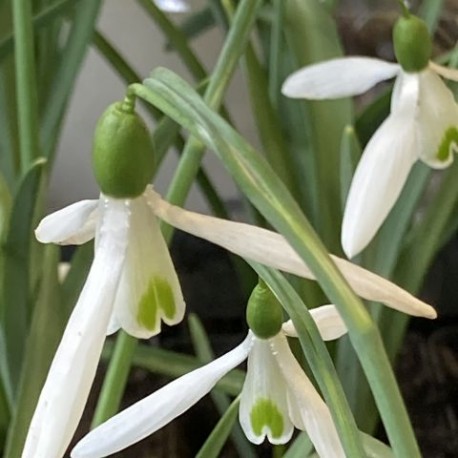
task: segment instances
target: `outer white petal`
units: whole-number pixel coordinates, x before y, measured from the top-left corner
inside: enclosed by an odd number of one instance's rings
[[[442,66],[431,61],[429,64],[429,68],[441,76],[447,79],[454,81],[458,81],[458,69]]]
[[[150,187],[147,191],[147,197],[157,216],[166,222],[184,231],[214,243],[238,255],[271,267],[306,278],[316,279],[309,268],[288,243],[280,234],[261,228],[247,224],[229,221],[188,211],[172,205],[165,201]],[[366,299],[383,303],[397,310],[416,316],[423,316],[429,318],[436,318],[437,314],[433,308],[391,282],[346,260],[331,255],[337,267],[358,295]]]
[[[177,13],[183,13],[189,11],[189,6],[185,0],[154,0],[154,3],[162,10],[166,12]]]
[[[310,314],[316,323],[321,336],[324,341],[336,340],[348,332],[345,323],[334,305],[330,304],[328,305],[324,305],[310,310]],[[297,331],[293,325],[292,320],[289,320],[283,324],[282,328],[286,335],[293,337],[298,337]]]
[[[177,324],[182,320],[185,310],[185,304],[176,272],[167,247],[161,233],[157,219],[143,196],[131,201],[131,213],[129,235],[125,266],[116,298],[115,307],[116,320],[126,332],[139,338],[148,338],[159,333],[161,329],[161,319],[170,325]]]
[[[254,337],[254,343],[248,358],[247,373],[241,395],[239,411],[239,421],[248,440],[256,444],[261,444],[267,438],[271,444],[283,444],[289,441],[293,433],[294,428],[288,414],[287,391],[285,380],[279,370],[271,350],[269,341]]]
[[[42,220],[35,231],[36,238],[43,243],[54,243],[63,245],[74,244],[82,244],[94,238],[98,214],[98,200],[84,200],[75,203],[49,215]]]
[[[418,79],[415,74],[414,78],[404,79],[404,87],[400,89],[401,95],[395,111],[388,117],[376,132],[367,145],[353,177],[346,204],[342,226],[342,246],[349,259],[363,250],[372,239],[393,207],[403,188],[412,167],[416,161],[419,147],[416,134],[416,124],[415,120],[416,104],[418,97]]]
[[[290,413],[296,427],[306,431],[315,447],[318,454],[321,458],[345,458],[345,454],[343,449],[330,413],[328,408],[292,354],[284,335],[280,334],[271,340],[272,350],[279,367],[282,372],[289,389],[289,397]]]
[[[312,99],[331,99],[361,94],[380,82],[396,76],[400,70],[399,65],[368,57],[348,57],[335,59],[308,66],[295,72],[287,78],[282,88],[282,93],[288,97]]]
[[[122,268],[127,240],[127,230],[129,213],[122,201],[110,200],[103,211],[98,248],[87,279],[67,326],[50,368],[47,379],[42,390],[29,430],[22,458],[59,458],[63,457],[81,417],[93,381],[105,338],[105,334]]]
[[[416,118],[417,120],[417,132],[420,147],[419,154],[420,158],[430,166],[436,168],[443,168],[449,166],[453,160],[453,153],[458,152],[458,106],[451,91],[447,87],[439,76],[431,70],[428,69],[420,73],[420,91],[418,111]]]
[[[252,338],[250,334],[238,347],[210,363],[179,378],[118,414],[92,431],[80,441],[72,451],[71,458],[81,458],[104,457],[121,450],[139,441],[158,430],[186,411],[208,393],[223,376],[246,359],[252,345]]]

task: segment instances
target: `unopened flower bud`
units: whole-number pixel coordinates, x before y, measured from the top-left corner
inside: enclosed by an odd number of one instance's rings
[[[133,198],[141,195],[152,178],[154,170],[154,164],[153,147],[148,130],[143,120],[135,111],[132,102],[128,100],[115,103],[109,106],[97,123],[93,145],[93,166],[96,179],[102,191],[106,195],[117,198]]]
[[[263,339],[267,339],[273,337],[279,333],[281,329],[283,321],[283,314],[281,305],[265,283],[261,281],[253,290],[248,301],[246,316],[247,322],[250,328],[256,336]]]
[[[432,43],[426,23],[416,16],[410,15],[399,18],[396,23],[393,30],[393,38],[395,54],[399,63],[406,72],[419,72],[426,68],[430,59],[432,51]]]

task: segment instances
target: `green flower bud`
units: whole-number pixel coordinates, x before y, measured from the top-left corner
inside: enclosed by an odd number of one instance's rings
[[[264,282],[261,281],[253,290],[248,301],[246,316],[248,325],[255,335],[260,338],[265,339],[273,337],[279,333],[281,329],[283,321],[283,314],[281,305],[273,294]]]
[[[154,165],[153,147],[149,132],[143,120],[135,111],[131,100],[127,99],[123,102],[118,102],[109,106],[99,120],[96,127],[93,145],[93,165],[95,177],[102,191],[106,195],[117,198],[133,198],[141,195],[152,178],[154,170]]]
[[[395,54],[398,61],[402,67],[407,72],[418,72],[426,68],[430,59],[432,51],[432,43],[426,23],[418,17],[411,15],[398,18],[393,30],[393,38]]]

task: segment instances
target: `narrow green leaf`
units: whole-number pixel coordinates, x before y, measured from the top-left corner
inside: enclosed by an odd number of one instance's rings
[[[341,151],[340,164],[340,182],[342,210],[344,209],[354,172],[358,163],[362,153],[360,144],[353,126],[346,126],[343,132],[340,153]]]
[[[186,35],[170,21],[166,14],[165,15],[155,3],[148,0],[136,0],[151,17],[160,28],[182,60],[196,81],[201,81],[206,77],[207,73],[203,65],[190,47]]]
[[[302,432],[297,437],[287,451],[283,456],[283,458],[302,458],[306,457],[310,454],[313,449],[313,445],[310,439],[306,433]]]
[[[202,366],[201,362],[195,357],[141,344],[138,346],[133,358],[133,364],[150,372],[167,376],[172,378],[176,378]],[[216,387],[229,395],[236,396],[240,393],[245,376],[243,371],[235,369],[225,376],[217,383]],[[103,353],[103,359],[107,359],[112,356],[113,348],[113,344],[107,341]]]
[[[219,156],[238,184],[251,201],[277,230],[282,233],[311,269],[332,302],[336,304],[348,328],[351,339],[370,381],[389,436],[396,453],[414,458],[419,456],[419,452],[408,417],[378,330],[361,302],[355,295],[344,280],[329,257],[322,243],[284,186],[262,157],[239,135],[205,104],[190,86],[170,71],[158,68],[145,83],[146,86],[134,85],[129,90],[161,109],[168,115],[187,128]]]
[[[53,357],[63,332],[67,317],[62,307],[58,281],[58,266],[60,251],[58,247],[48,245],[44,258],[43,271],[44,275],[41,280],[40,290],[34,310],[30,332],[26,340],[27,344],[21,381],[19,387],[15,412],[8,436],[5,458],[20,458],[31,418]]]
[[[70,269],[66,276],[62,285],[62,305],[68,317],[69,317],[71,313],[86,280],[94,254],[93,242],[89,242],[77,248],[73,256]]]
[[[120,405],[129,374],[131,365],[132,358],[138,344],[138,340],[123,331],[119,332],[114,349],[99,397],[91,425],[92,429],[93,428],[104,422],[117,413]]]
[[[190,314],[188,320],[188,324],[193,345],[198,358],[203,363],[208,363],[214,359],[214,355],[206,332],[201,321],[195,314]],[[231,435],[239,455],[247,458],[256,456],[244,434],[238,424],[234,424]],[[221,421],[228,409],[230,409],[230,398],[225,394],[216,390],[212,390],[211,395],[219,413],[222,416]],[[225,434],[216,427],[212,435]],[[217,440],[217,438],[210,439],[211,435],[205,444],[210,444]],[[219,437],[223,444],[228,436]],[[200,452],[204,453],[205,447],[210,447],[210,445],[205,445]]]
[[[311,128],[315,166],[316,184],[315,194],[318,199],[317,203],[319,210],[316,214],[318,230],[329,250],[336,253],[341,251],[338,233],[335,229],[336,221],[341,220],[339,175],[340,167],[340,144],[344,127],[352,123],[352,102],[348,99],[330,101],[312,101],[296,102],[304,105],[309,115],[307,119]],[[317,62],[341,56],[343,52],[334,19],[323,4],[317,0],[286,0],[285,5],[285,29],[290,46],[296,58],[296,69]]]
[[[421,4],[419,9],[418,14],[425,21],[432,36],[433,35],[437,27],[443,8],[444,0],[423,0]]]
[[[14,199],[7,235],[2,247],[2,260],[3,264],[0,280],[1,291],[0,316],[5,342],[6,357],[8,362],[8,374],[3,373],[5,387],[7,396],[10,400],[14,398],[19,382],[30,318],[30,304],[29,269],[31,242],[33,231],[33,218],[36,198],[46,162],[42,159],[35,162],[23,179]]]
[[[210,6],[206,6],[200,10],[190,15],[183,20],[179,27],[182,33],[190,40],[197,38],[211,28],[216,24],[212,10]],[[169,41],[166,46],[167,51],[172,49],[172,45]]]
[[[50,94],[44,111],[41,130],[42,130],[42,143],[45,156],[52,162],[54,154],[54,150],[60,130],[63,119],[63,115],[67,104],[80,67],[92,38],[94,28],[101,4],[101,0],[80,0],[74,17],[66,44],[62,52],[63,57],[55,74],[53,84],[53,90]]]
[[[52,21],[68,12],[71,8],[75,8],[76,4],[81,0],[58,0],[46,6],[40,11],[34,15],[32,21],[35,32],[36,32],[41,28],[48,26]],[[11,33],[0,40],[0,62],[14,49],[14,41],[13,34]]]
[[[240,399],[236,398],[219,421],[212,432],[207,439],[200,451],[196,454],[196,458],[216,458],[220,456],[223,447],[229,436],[237,418]]]

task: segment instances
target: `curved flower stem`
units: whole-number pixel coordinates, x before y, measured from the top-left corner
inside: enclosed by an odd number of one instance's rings
[[[16,89],[18,109],[18,123],[20,148],[21,170],[23,174],[28,170],[33,162],[39,155],[38,120],[37,102],[38,100],[35,73],[34,46],[33,28],[31,2],[26,0],[13,0],[13,14],[15,45]]]

